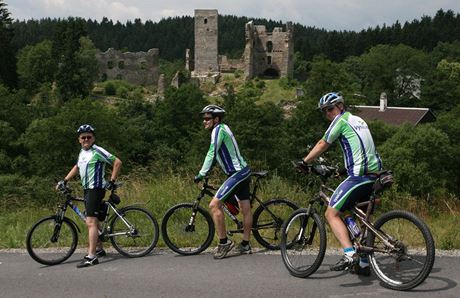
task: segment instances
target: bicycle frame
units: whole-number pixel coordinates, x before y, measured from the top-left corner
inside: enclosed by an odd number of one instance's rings
[[[101,223],[101,225],[98,230],[99,238],[103,241],[107,241],[110,237],[127,235],[136,233],[132,224],[127,221],[119,212],[117,208],[109,201],[103,202],[108,206],[107,211],[105,218]],[[63,205],[59,205],[57,215],[60,222],[62,222],[68,207],[83,221],[86,222],[86,216],[78,207],[73,201],[84,202],[84,198],[75,196],[69,193],[66,193],[66,200]],[[109,224],[113,216],[119,217],[125,225],[129,228],[129,232],[109,233],[110,229]],[[71,220],[72,224],[74,224],[78,231],[81,232],[76,223]],[[115,215],[110,216],[111,210]]]
[[[206,196],[214,197],[214,193],[210,189],[215,191],[217,188],[213,186],[208,184],[209,177],[205,177],[200,193],[197,197],[194,203],[192,215],[190,219],[188,227],[185,229],[193,229],[198,207],[202,199]],[[224,212],[236,225],[236,229],[227,231],[227,234],[231,236],[235,233],[243,233],[243,222],[239,220],[236,216],[231,213],[225,204],[222,204],[222,208]],[[268,172],[262,172],[258,175],[253,175],[256,179],[252,191],[250,191],[250,199],[251,207],[254,200],[258,202],[260,206],[264,206],[262,201],[258,198],[256,194],[259,186],[260,181],[259,180],[265,176]],[[276,217],[270,209],[264,209],[267,211],[274,217]],[[267,228],[272,224],[266,224]],[[257,229],[261,229],[260,225]],[[250,228],[253,230],[256,228]]]
[[[370,220],[371,215],[378,198],[374,191],[370,196],[369,200],[362,202],[356,204],[350,211],[358,220],[360,222],[361,234],[355,239],[350,232],[351,239],[354,243],[359,253],[360,252],[371,253],[375,251],[386,252],[386,251],[377,250],[373,247],[369,247],[364,244],[369,231],[376,235],[384,244],[392,249],[396,249],[392,242],[392,238],[381,231],[380,231],[375,228]],[[323,179],[317,196],[311,200],[307,208],[307,214],[311,214],[313,212],[315,203],[319,203],[321,207],[325,205],[328,206],[330,201],[330,196],[326,193],[333,193],[335,189],[326,186]],[[361,210],[366,206],[366,212]],[[303,231],[300,232],[299,237],[303,235]],[[314,235],[315,229],[312,230],[312,235]]]

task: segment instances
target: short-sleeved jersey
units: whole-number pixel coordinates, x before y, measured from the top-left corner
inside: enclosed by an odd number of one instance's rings
[[[238,146],[233,134],[228,126],[221,123],[214,127],[211,134],[211,143],[202,167],[199,173],[202,177],[206,176],[211,169],[216,160],[227,175],[231,175],[236,172],[241,170],[247,166],[247,164],[240,153]]]
[[[105,164],[109,164],[112,165],[116,158],[116,157],[101,147],[94,144],[87,150],[82,149],[79,154],[77,165],[78,167],[82,185],[83,189],[87,189],[104,188],[106,184],[106,181],[104,177],[105,171]]]
[[[330,144],[338,139],[344,155],[344,162],[349,176],[362,176],[379,171],[382,167],[381,160],[377,152],[368,126],[363,119],[348,112],[344,112],[336,116],[323,136],[323,140]]]

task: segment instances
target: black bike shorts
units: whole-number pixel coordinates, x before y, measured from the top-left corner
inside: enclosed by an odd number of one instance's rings
[[[84,198],[85,202],[86,216],[93,217],[99,217],[100,213],[102,200],[104,199],[105,195],[105,189],[98,188],[96,189],[88,189],[84,190]]]
[[[232,195],[234,195],[239,200],[250,200],[250,180],[251,172],[248,166],[240,171],[233,174],[223,183],[214,196],[221,201],[224,201]]]

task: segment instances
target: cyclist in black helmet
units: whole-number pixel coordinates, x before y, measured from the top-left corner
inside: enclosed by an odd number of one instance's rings
[[[213,165],[217,161],[228,178],[218,190],[209,205],[216,228],[216,231],[219,238],[219,244],[216,252],[213,258],[220,259],[225,257],[234,245],[233,241],[227,238],[224,215],[222,208],[222,203],[227,200],[236,197],[243,215],[243,240],[237,248],[239,254],[248,254],[253,253],[249,244],[249,240],[252,224],[252,217],[251,208],[249,200],[250,195],[249,191],[250,175],[251,171],[239,150],[237,143],[231,130],[226,124],[221,123],[226,110],[216,105],[207,105],[201,112],[203,119],[204,128],[211,131],[211,143],[202,167],[194,181],[198,182],[209,173]]]
[[[98,258],[106,255],[98,236],[98,229],[99,223],[98,216],[101,216],[100,211],[101,203],[105,195],[105,188],[110,189],[114,184],[119,172],[122,162],[116,157],[95,144],[95,130],[90,124],[84,124],[79,127],[77,131],[79,136],[78,139],[81,146],[81,150],[77,162],[63,180],[58,183],[57,188],[59,188],[66,184],[69,180],[80,173],[81,181],[84,191],[86,215],[86,224],[88,228],[88,241],[89,239],[88,253],[81,262],[76,266],[79,268],[86,267],[98,264]],[[105,171],[105,163],[112,166],[111,180],[107,182],[104,177]]]

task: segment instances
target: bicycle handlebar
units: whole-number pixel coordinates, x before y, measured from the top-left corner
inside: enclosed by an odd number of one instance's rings
[[[62,194],[66,195],[70,195],[72,193],[72,189],[67,185],[63,184],[65,185],[60,186],[58,189]],[[120,187],[124,184],[121,182],[116,182],[111,189],[105,188],[105,189],[109,190],[113,193]]]
[[[322,164],[305,165],[302,161],[292,161],[292,163],[298,172],[309,174],[307,173],[313,173],[319,176],[326,178],[328,178],[332,176],[337,177],[343,175],[346,171],[344,172],[343,170],[333,166]]]

